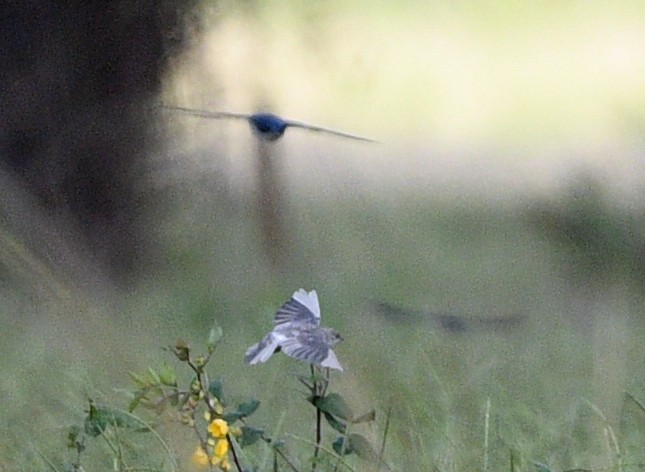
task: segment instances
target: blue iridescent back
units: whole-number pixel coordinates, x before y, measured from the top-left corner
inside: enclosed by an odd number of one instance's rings
[[[282,136],[288,126],[284,120],[274,114],[266,113],[259,113],[251,116],[249,120],[255,132],[265,139],[272,141],[276,140]]]

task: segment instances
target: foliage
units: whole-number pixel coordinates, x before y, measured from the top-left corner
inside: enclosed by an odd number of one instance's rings
[[[196,467],[230,471],[234,466],[237,471],[256,470],[243,450],[260,442],[267,444],[274,455],[273,470],[280,470],[280,462],[293,471],[301,470],[286,450],[286,440],[269,437],[265,429],[249,424],[249,419],[260,407],[260,401],[254,398],[234,404],[228,402],[224,394],[224,381],[220,378],[211,379],[207,370],[223,334],[220,326],[215,326],[210,332],[206,345],[206,354],[196,354],[186,341],[180,340],[168,349],[180,363],[192,372],[192,377],[185,388],[180,387],[175,370],[164,362],[159,369],[150,368],[142,374],[129,373],[136,389],[130,393],[129,411],[98,404],[90,399],[84,426],[74,425],[69,428],[67,447],[75,452],[74,460],[65,465],[66,470],[83,471],[82,458],[87,452],[86,442],[90,439],[102,437],[113,451],[117,471],[133,470],[120,439],[123,430],[139,433],[156,433],[154,426],[134,415],[135,410],[146,409],[158,416],[173,410],[179,423],[192,430],[197,445],[191,459]],[[341,393],[329,393],[330,369],[311,364],[309,376],[297,375],[297,380],[309,390],[308,401],[315,408],[316,416],[314,451],[310,460],[312,472],[325,465],[331,470],[337,470],[341,463],[346,469],[353,470],[343,457],[354,455],[374,464],[383,462],[363,435],[353,432],[348,435],[348,424],[368,423],[375,420],[375,410],[355,417]],[[323,447],[322,420],[323,416],[331,427],[340,434],[331,445],[331,450]],[[179,470],[170,448],[161,440],[168,450],[170,459],[168,463],[171,470]]]

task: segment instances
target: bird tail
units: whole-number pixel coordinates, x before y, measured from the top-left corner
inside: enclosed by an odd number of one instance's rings
[[[248,363],[252,365],[262,362],[266,362],[276,350],[279,346],[272,333],[270,333],[256,344],[252,346],[246,351],[244,359]]]

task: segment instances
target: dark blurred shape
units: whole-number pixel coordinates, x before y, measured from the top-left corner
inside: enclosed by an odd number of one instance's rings
[[[374,140],[351,134],[327,128],[298,121],[286,119],[280,117],[272,113],[260,113],[250,114],[214,111],[200,110],[177,106],[168,106],[164,105],[159,108],[169,111],[183,113],[194,116],[211,119],[239,119],[247,121],[258,138],[270,141],[275,141],[282,137],[288,127],[302,128],[307,130],[329,134],[350,139],[368,142],[375,142]]]
[[[52,218],[62,215],[75,222],[81,235],[80,245],[88,248],[97,262],[103,263],[116,280],[123,280],[136,273],[148,242],[142,230],[141,222],[149,202],[139,186],[146,156],[158,149],[153,115],[146,111],[159,94],[169,61],[186,46],[185,24],[187,16],[196,4],[195,0],[88,2],[65,2],[44,0],[40,2],[3,2],[0,8],[0,30],[3,34],[0,58],[0,171],[8,173],[32,193]]]
[[[438,329],[450,333],[457,333],[483,331],[503,332],[512,330],[521,326],[526,318],[518,314],[483,316],[477,317],[466,315],[408,309],[383,301],[379,301],[374,306],[377,313],[392,322],[399,323],[423,324],[428,326],[432,329]]]
[[[467,327],[467,323],[465,319],[456,315],[446,314],[427,314],[433,317],[438,321],[440,327],[445,331],[454,333],[463,332],[470,328]]]
[[[588,176],[582,176],[575,181],[563,195],[559,195],[552,201],[539,203],[528,211],[528,221],[553,244],[558,254],[562,269],[572,283],[590,286],[601,285],[618,280],[628,281],[642,291],[645,291],[645,213],[643,207],[634,207],[630,208],[629,204],[613,204],[598,181]]]

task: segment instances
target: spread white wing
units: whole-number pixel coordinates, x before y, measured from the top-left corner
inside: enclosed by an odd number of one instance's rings
[[[290,300],[283,304],[277,312],[273,322],[277,325],[281,325],[289,323],[304,324],[314,325],[315,326],[320,325],[321,314],[317,295],[316,291],[307,292],[303,289],[298,290],[300,291],[295,292]]]

